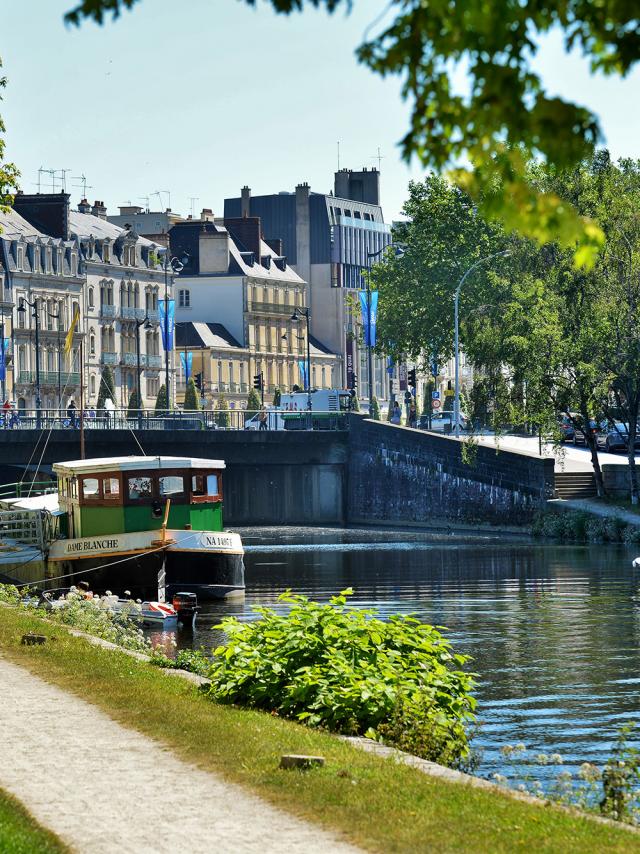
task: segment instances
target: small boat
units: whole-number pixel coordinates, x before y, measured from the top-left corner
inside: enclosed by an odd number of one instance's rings
[[[130,589],[136,597],[150,602],[158,589],[166,589],[169,599],[175,592],[194,593],[203,598],[224,598],[244,594],[244,552],[240,535],[223,529],[223,472],[226,464],[220,460],[170,456],[132,456],[78,460],[54,464],[53,469],[57,477],[57,493],[1,501],[6,516],[25,516],[25,529],[42,531],[40,545],[45,563],[46,587],[70,586],[85,578],[94,592]],[[17,564],[12,574],[18,583],[34,582],[33,576],[21,578],[24,572]],[[39,525],[28,525],[30,519],[39,520]]]

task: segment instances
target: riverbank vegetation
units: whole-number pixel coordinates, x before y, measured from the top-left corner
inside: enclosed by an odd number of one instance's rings
[[[65,854],[70,851],[67,846],[56,836],[40,826],[25,808],[14,798],[0,788],[0,850],[5,854]]]
[[[577,511],[552,511],[541,511],[534,519],[531,528],[533,536],[566,542],[583,543],[640,543],[640,525],[635,525],[627,522],[623,519],[613,516],[606,517]]]
[[[473,678],[461,669],[469,658],[454,653],[449,642],[433,627],[408,616],[393,616],[384,622],[378,618],[376,610],[347,607],[349,589],[322,605],[288,591],[279,600],[291,606],[285,615],[264,607],[255,609],[262,619],[241,623],[234,617],[225,618],[220,626],[228,640],[214,651],[212,664],[207,677],[212,681],[207,693],[213,700],[265,710],[310,725],[349,735],[364,735],[411,751],[427,759],[455,767],[469,760],[470,750],[467,728],[474,718]]]
[[[415,769],[356,750],[336,736],[263,712],[213,702],[185,681],[167,677],[163,671],[120,652],[92,646],[86,640],[70,635],[66,627],[47,623],[33,612],[3,607],[0,622],[0,648],[6,657],[98,706],[117,721],[154,738],[197,767],[223,775],[286,810],[336,831],[366,850],[378,852],[413,852],[427,849],[448,852],[511,852],[534,846],[541,852],[600,850],[625,853],[638,849],[638,837],[624,828],[600,824],[587,817],[519,801],[510,796],[426,776]],[[307,773],[278,770],[279,759],[284,752],[325,756],[325,766]],[[20,637],[29,631],[48,636],[43,646],[22,646]]]

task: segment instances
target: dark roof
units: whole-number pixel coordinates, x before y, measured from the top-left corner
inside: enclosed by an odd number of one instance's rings
[[[243,345],[238,342],[222,324],[217,323],[189,322],[177,322],[175,326],[176,330],[176,347],[234,347],[242,349]]]
[[[309,339],[311,347],[314,348],[321,353],[329,355],[336,355],[316,338],[310,334]]]

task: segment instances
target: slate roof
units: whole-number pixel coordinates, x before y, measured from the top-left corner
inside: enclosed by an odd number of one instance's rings
[[[222,324],[216,323],[194,322],[176,322],[176,347],[208,347],[216,349],[226,349],[231,348],[244,349],[242,344],[240,344]]]
[[[92,236],[99,240],[107,238],[114,241],[126,232],[126,230],[106,220],[91,214],[83,213],[76,210],[70,210],[69,215],[69,224],[70,232],[78,236],[82,241]],[[137,235],[137,245],[155,246],[152,241]]]
[[[45,235],[39,231],[18,213],[14,209],[10,209],[4,212],[0,209],[0,237],[7,239],[14,239],[22,237],[40,237],[45,238]]]

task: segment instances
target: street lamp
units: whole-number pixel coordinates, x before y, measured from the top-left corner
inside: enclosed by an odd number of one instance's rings
[[[307,356],[306,360],[307,364],[307,368],[305,378],[305,389],[308,394],[308,409],[311,409],[311,401],[310,370],[311,366],[310,359],[310,312],[308,307],[296,307],[290,319],[293,322],[299,322],[301,314],[306,320],[306,342]]]
[[[26,305],[33,309],[32,317],[35,319],[35,356],[36,378],[36,425],[37,429],[41,429],[41,407],[40,384],[40,360],[39,337],[39,325],[38,298],[35,298],[33,303],[29,302],[26,298],[21,297],[19,306],[17,312],[21,314],[26,314]]]
[[[0,304],[0,363],[2,367],[1,390],[3,404],[6,399],[6,361],[5,338],[4,311],[4,306]]]
[[[140,343],[140,327],[144,325],[145,329],[151,329],[152,325],[149,320],[148,314],[146,314],[144,318],[140,320],[138,319],[135,320],[136,332],[136,348],[137,370],[138,425],[138,429],[142,430],[142,409],[141,386],[141,366]]]
[[[374,386],[373,369],[373,347],[371,341],[371,298],[370,279],[367,275],[366,283],[367,305],[367,324],[368,330],[367,343],[369,390],[369,415],[371,416],[373,409]],[[367,271],[370,272],[372,268],[373,259],[377,258],[390,248],[394,249],[396,257],[402,257],[405,251],[404,247],[398,243],[391,242],[377,251],[373,252],[367,252]]]
[[[460,433],[459,417],[460,413],[459,361],[459,298],[461,289],[468,276],[480,266],[496,257],[507,257],[510,253],[509,249],[503,251],[494,253],[479,260],[466,271],[460,280],[454,294],[454,340],[455,362],[455,382],[454,405],[455,437],[459,439]]]
[[[171,401],[169,377],[169,317],[168,276],[170,267],[173,274],[179,274],[191,257],[185,252],[180,259],[170,256],[168,247],[164,254],[164,277],[165,281],[164,304],[164,308],[165,368],[165,383],[167,399],[167,411],[171,410]]]

